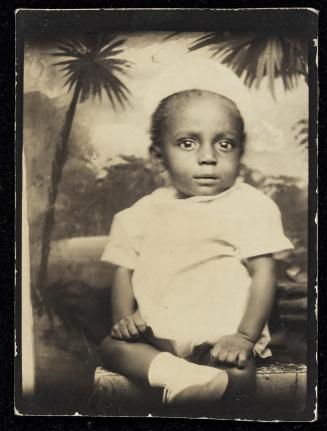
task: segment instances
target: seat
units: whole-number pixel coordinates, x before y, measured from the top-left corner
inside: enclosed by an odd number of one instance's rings
[[[306,402],[306,388],[307,368],[304,364],[284,363],[275,362],[267,365],[258,365],[256,373],[256,390],[253,404],[253,411],[246,413],[251,417],[262,417],[278,419],[287,416],[295,418],[304,411]],[[99,366],[95,371],[94,380],[95,393],[93,402],[101,415],[141,415],[156,414],[168,416],[161,405],[161,395],[159,390],[155,391],[144,384],[136,383],[119,374],[107,370]],[[216,417],[217,412],[212,411],[211,417]],[[225,412],[219,412],[223,417]]]

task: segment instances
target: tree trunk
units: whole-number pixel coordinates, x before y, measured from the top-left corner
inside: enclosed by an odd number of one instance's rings
[[[55,205],[64,167],[67,160],[68,152],[68,144],[74,116],[79,97],[81,86],[79,80],[76,84],[71,102],[69,108],[66,113],[65,120],[59,143],[56,145],[53,160],[48,193],[48,202],[43,227],[40,263],[37,286],[38,290],[41,295],[46,291],[48,274],[48,263],[50,248],[51,236],[55,219]]]

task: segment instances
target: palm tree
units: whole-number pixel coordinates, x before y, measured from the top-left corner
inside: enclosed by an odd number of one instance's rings
[[[55,218],[55,205],[64,167],[68,156],[69,139],[77,104],[86,100],[91,97],[97,97],[101,100],[103,91],[105,92],[114,110],[119,106],[124,108],[127,103],[130,92],[123,82],[115,74],[124,74],[131,63],[115,57],[123,52],[123,46],[126,40],[122,39],[117,40],[115,35],[98,34],[93,33],[63,40],[56,44],[56,51],[49,55],[57,57],[68,58],[54,64],[60,67],[66,80],[64,87],[73,92],[70,104],[66,113],[60,140],[56,145],[52,165],[48,195],[48,199],[43,228],[40,265],[37,285],[39,292],[45,292],[47,285],[47,273],[51,236]]]
[[[298,145],[304,149],[304,151],[308,151],[308,140],[309,128],[308,119],[300,119],[292,128],[292,130],[294,134],[295,139]]]
[[[222,33],[216,32],[207,34],[199,38],[190,46],[189,51],[197,50],[202,48],[209,47],[212,51],[212,57],[216,57],[224,64],[231,68],[244,83],[244,84],[250,88],[254,87],[258,89],[264,77],[268,78],[268,87],[274,100],[276,100],[275,89],[275,79],[281,78],[285,91],[293,90],[297,85],[299,77],[303,77],[306,83],[308,83],[308,47],[306,38],[298,34],[268,33],[232,33],[228,32]],[[296,134],[296,140],[299,141],[299,135],[301,135],[300,145],[305,149],[308,145],[308,119],[301,119],[293,128],[293,130],[299,129],[299,124],[304,127]],[[179,33],[173,33],[165,39],[167,39],[174,36]]]
[[[203,48],[208,47],[212,50],[212,57],[217,57],[224,64],[231,68],[244,82],[246,86],[251,87],[259,88],[263,78],[268,77],[268,85],[273,98],[275,99],[275,80],[281,77],[285,91],[291,90],[297,86],[299,77],[302,75],[307,83],[308,76],[307,40],[299,34],[286,34],[278,33],[274,34],[262,33],[229,33],[231,32],[220,33],[216,32],[207,34],[199,38],[190,46],[189,51],[192,51]]]

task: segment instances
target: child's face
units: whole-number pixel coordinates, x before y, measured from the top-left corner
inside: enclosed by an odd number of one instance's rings
[[[240,161],[242,153],[242,141],[243,137],[239,118],[227,102],[217,97],[194,97],[185,102],[176,103],[171,109],[165,124],[165,129],[162,135],[162,147],[153,151],[169,172],[173,184],[183,197],[200,195],[205,196],[219,194],[232,186],[238,174]]]

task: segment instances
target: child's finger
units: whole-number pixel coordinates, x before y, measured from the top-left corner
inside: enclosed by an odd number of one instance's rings
[[[124,340],[128,340],[131,339],[131,336],[128,330],[127,323],[123,322],[125,323],[121,323],[119,328],[122,335],[122,339]]]
[[[211,360],[213,363],[217,361],[218,360],[218,356],[221,350],[221,347],[218,343],[214,345],[210,351],[210,354]]]
[[[236,351],[229,351],[226,358],[226,363],[230,365],[238,365],[238,360],[237,362],[238,356],[238,352]]]
[[[117,324],[113,326],[111,330],[110,335],[114,338],[118,339],[122,339],[122,335],[119,329],[119,327]]]
[[[229,352],[225,349],[221,349],[218,355],[218,360],[221,362],[226,362],[227,357]]]
[[[140,335],[138,330],[135,324],[133,319],[131,318],[132,319],[128,319],[127,324],[127,328],[129,333],[131,337],[135,339],[135,338],[139,338]]]
[[[238,355],[238,359],[237,364],[239,368],[244,368],[246,365],[247,359],[247,355],[245,351],[241,351]]]
[[[133,319],[135,325],[139,332],[140,333],[141,333],[145,332],[146,328],[146,323],[140,315],[135,315]]]

